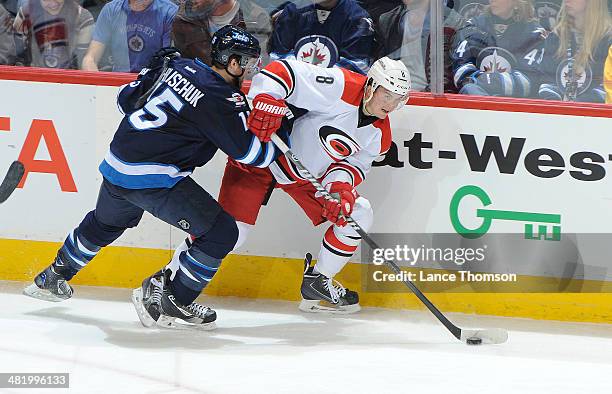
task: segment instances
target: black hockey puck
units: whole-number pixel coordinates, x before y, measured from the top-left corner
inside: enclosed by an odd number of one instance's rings
[[[480,338],[474,337],[470,337],[472,338],[467,338],[466,343],[469,345],[481,345],[482,343],[482,339]]]

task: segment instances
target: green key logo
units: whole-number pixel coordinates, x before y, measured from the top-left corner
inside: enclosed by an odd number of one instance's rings
[[[450,216],[451,222],[456,232],[466,238],[471,239],[475,239],[480,237],[487,233],[494,219],[500,220],[524,222],[524,231],[525,239],[556,241],[560,241],[561,231],[561,215],[553,214],[501,210],[485,209],[476,209],[476,216],[483,219],[481,226],[475,229],[468,229],[461,223],[458,210],[461,200],[465,197],[471,195],[479,199],[482,204],[486,207],[492,204],[491,199],[483,189],[474,185],[467,185],[458,189],[453,196],[450,203]],[[552,224],[552,231],[549,237],[548,230]],[[537,226],[537,233],[533,231],[536,224]]]

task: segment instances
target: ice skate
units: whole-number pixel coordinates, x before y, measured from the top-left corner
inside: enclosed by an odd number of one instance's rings
[[[210,308],[200,304],[194,301],[186,307],[177,301],[171,291],[169,284],[169,270],[163,275],[161,271],[144,280],[142,286],[133,291],[132,300],[142,324],[146,327],[158,326],[163,328],[209,330],[216,328],[216,312]]]
[[[62,274],[64,270],[64,263],[58,255],[54,262],[43,271],[36,276],[33,283],[23,289],[23,294],[35,298],[47,301],[56,302],[64,301],[72,297],[73,293],[73,289]]]
[[[305,261],[305,266],[303,279],[301,287],[302,300],[298,308],[304,312],[321,313],[346,314],[354,313],[360,310],[359,299],[358,293],[345,288],[338,282],[319,273],[315,273],[310,265],[311,259],[311,255],[307,254]]]

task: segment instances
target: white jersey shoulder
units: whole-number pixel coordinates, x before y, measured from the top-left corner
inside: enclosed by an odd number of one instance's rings
[[[322,178],[324,184],[336,181],[348,182],[356,186],[363,181],[373,162],[381,153],[385,153],[390,143],[390,129],[388,119],[379,120],[359,127],[360,110],[366,78],[362,75],[340,68],[322,68],[300,61],[288,59],[272,62],[254,77],[249,94],[250,99],[261,93],[266,93],[278,98],[283,98],[290,104],[309,111],[294,122],[290,137],[292,150],[315,176]],[[280,184],[292,183],[303,178],[282,156],[278,163],[274,163],[269,167]]]

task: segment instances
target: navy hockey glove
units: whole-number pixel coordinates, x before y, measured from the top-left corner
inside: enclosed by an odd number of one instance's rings
[[[172,59],[182,56],[178,48],[172,47],[165,47],[158,50],[151,58],[148,63],[147,68],[152,69],[163,67],[164,63],[164,58],[168,57]]]

